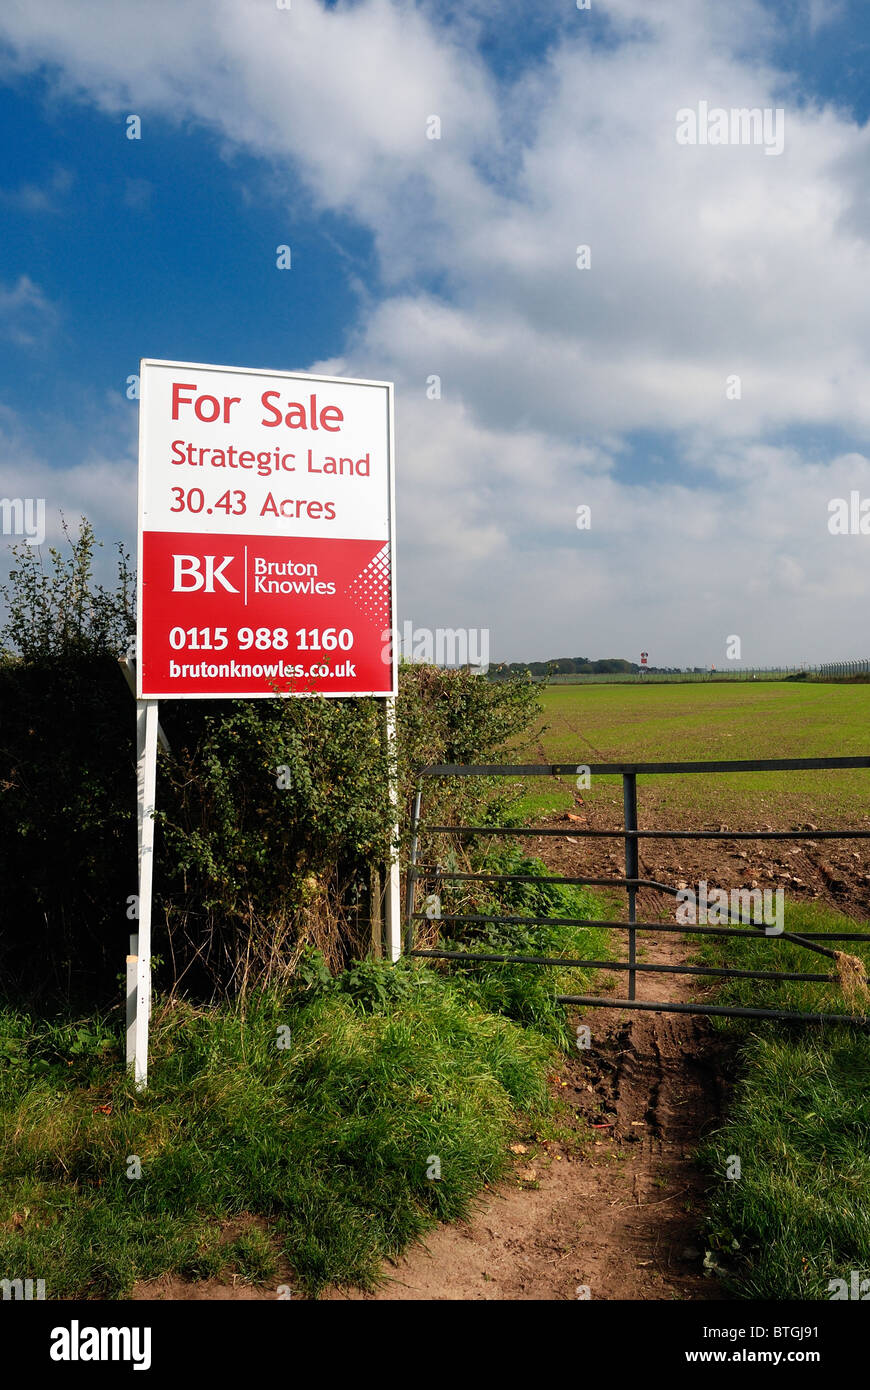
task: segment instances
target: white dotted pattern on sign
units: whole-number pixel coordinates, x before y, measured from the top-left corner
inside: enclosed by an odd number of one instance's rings
[[[384,630],[390,627],[391,599],[391,585],[389,555],[389,544],[382,548],[350,584],[346,592],[357,608]]]

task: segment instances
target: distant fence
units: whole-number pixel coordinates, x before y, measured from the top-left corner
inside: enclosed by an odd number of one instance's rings
[[[870,660],[825,664],[813,669],[817,673],[824,676],[845,676],[870,673]]]
[[[751,667],[728,668],[702,671],[655,672],[649,671],[584,674],[580,673],[552,674],[547,679],[550,684],[619,683],[675,683],[720,681],[781,680],[802,675],[829,678],[870,675],[870,659],[843,662],[773,668]],[[489,672],[491,680],[507,679],[511,673]]]
[[[755,669],[725,670],[658,673],[652,672],[587,674],[573,673],[552,675],[548,679],[549,683],[557,684],[604,683],[674,683],[749,680],[780,680],[799,673],[802,668],[783,668],[779,670]]]

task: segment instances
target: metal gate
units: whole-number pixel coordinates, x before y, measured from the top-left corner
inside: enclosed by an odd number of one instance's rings
[[[870,839],[870,830],[737,831],[645,830],[637,828],[637,777],[670,774],[710,774],[870,768],[870,757],[721,761],[530,765],[433,765],[420,770],[414,798],[404,912],[403,955],[454,961],[505,963],[624,972],[628,978],[627,998],[559,994],[557,1001],[565,1004],[801,1022],[869,1024],[866,1015],[815,1013],[677,1002],[665,1003],[637,998],[637,975],[648,972],[710,977],[823,982],[838,981],[838,974],[641,963],[637,958],[637,931],[728,937],[751,935],[790,942],[837,963],[837,953],[822,942],[868,942],[870,934],[857,932],[796,934],[784,931],[774,936],[740,916],[741,927],[660,922],[636,924],[636,899],[639,888],[648,888],[677,897],[677,887],[637,876],[640,839],[709,840],[811,840]],[[456,923],[577,924],[628,932],[627,961],[617,961],[417,948],[415,923],[430,916],[416,909],[417,886],[463,880],[532,882],[624,888],[628,899],[628,920],[444,914],[440,920]],[[428,779],[452,777],[574,777],[581,768],[592,777],[620,775],[623,783],[623,826],[618,829],[590,829],[571,824],[565,828],[427,825],[421,818],[424,787]],[[624,846],[625,873],[623,877],[601,878],[458,872],[420,860],[420,842],[426,836],[555,837],[622,839]]]

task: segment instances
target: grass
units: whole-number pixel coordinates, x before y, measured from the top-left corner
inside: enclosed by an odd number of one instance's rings
[[[280,1257],[290,1262],[302,1287],[312,1294],[333,1281],[372,1286],[384,1257],[393,1256],[437,1221],[464,1216],[483,1185],[497,1180],[506,1165],[508,1140],[548,1107],[546,1076],[554,1054],[546,1038],[474,1007],[464,992],[426,968],[402,969],[402,997],[377,998],[337,987],[293,1000],[265,994],[247,1011],[164,1006],[154,1019],[151,1085],[137,1095],[119,1067],[118,1040],[109,1027],[89,1023],[92,1044],[75,1054],[76,1026],[46,1026],[7,1010],[0,1019],[7,1061],[0,1074],[0,1268],[6,1278],[45,1278],[49,1297],[116,1297],[128,1294],[134,1281],[169,1271],[187,1279],[235,1275],[255,1282],[274,1281]],[[227,1242],[225,1223],[250,1213],[266,1223]],[[426,1177],[433,1155],[441,1162],[441,1181]],[[131,1155],[139,1157],[141,1178],[130,1178]],[[290,1046],[279,1048],[280,1028],[290,1028]]]
[[[716,1024],[739,1042],[740,1077],[725,1126],[702,1147],[701,1159],[715,1179],[708,1214],[708,1238],[730,1291],[740,1297],[771,1300],[828,1299],[831,1280],[870,1276],[870,1036],[866,1030],[836,1025],[729,1024]],[[722,984],[716,1002],[826,1012],[864,1012],[866,1003],[852,1010],[835,984],[735,980]],[[829,962],[790,943],[772,939],[716,943],[705,937],[697,958],[711,965],[726,962],[737,967],[826,972]],[[787,907],[785,925],[791,931],[855,931],[855,922],[815,905]],[[836,947],[861,956],[870,966],[870,948],[856,942]],[[740,1159],[740,1179],[728,1180],[725,1175],[734,1155]]]
[[[870,720],[870,685],[769,682],[724,684],[631,686],[551,686],[542,690],[546,730],[540,743],[534,742],[518,760],[583,763],[624,760],[647,761],[866,755]],[[674,826],[708,818],[713,785],[717,820],[765,819],[765,809],[776,808],[804,821],[824,816],[833,823],[867,818],[867,772],[856,770],[839,772],[720,774],[714,778],[658,776],[639,780],[639,802],[675,814]],[[575,795],[572,779],[529,781],[521,810],[526,818],[571,808]],[[585,802],[600,797],[622,803],[618,779],[602,778],[581,794]]]

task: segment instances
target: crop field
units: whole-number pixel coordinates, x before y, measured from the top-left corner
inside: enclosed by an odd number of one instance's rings
[[[545,731],[522,751],[520,759],[538,762],[577,762],[780,758],[858,756],[870,751],[870,685],[807,684],[787,682],[738,683],[731,684],[552,686],[543,690]],[[641,824],[644,808],[672,815],[674,827],[723,821],[748,828],[781,822],[863,826],[870,810],[870,771],[860,770],[641,777],[638,784]],[[528,816],[568,810],[579,797],[570,778],[558,782],[541,779],[529,784],[522,810]],[[585,803],[620,801],[619,778],[605,778],[579,794]]]

